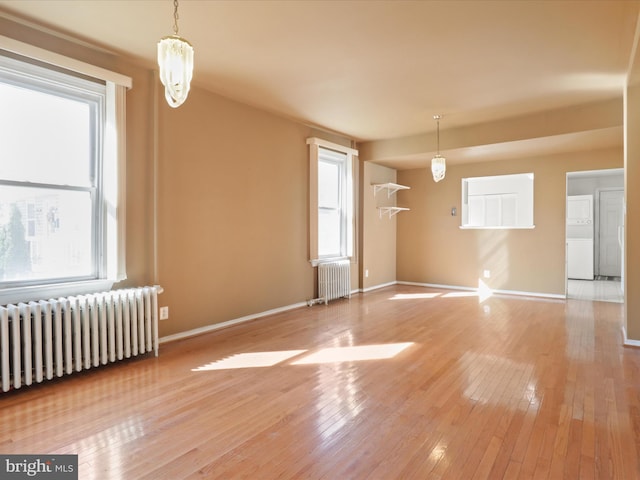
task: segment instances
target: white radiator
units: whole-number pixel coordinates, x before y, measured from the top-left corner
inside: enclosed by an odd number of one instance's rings
[[[350,277],[350,262],[347,260],[334,262],[322,263],[318,265],[318,293],[320,300],[327,304],[329,300],[345,297],[350,297],[351,288]]]
[[[117,290],[101,293],[0,306],[0,384],[3,392],[48,380],[153,351],[158,356],[158,294],[163,291],[160,286]]]

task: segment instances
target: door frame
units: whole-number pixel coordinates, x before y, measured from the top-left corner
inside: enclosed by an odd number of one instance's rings
[[[569,194],[569,179],[584,176],[590,176],[594,177],[603,176],[607,174],[616,174],[621,173],[624,175],[624,168],[611,168],[605,169],[578,171],[570,171],[565,173],[565,191],[564,220],[565,256],[565,298],[569,298],[568,258],[568,252],[567,229],[566,221],[567,215],[567,201]],[[598,190],[612,189],[613,190],[619,190],[621,187],[602,187],[594,190],[594,253],[598,251],[598,261],[599,259],[599,241],[597,250],[595,244],[596,236],[595,227],[597,222],[598,228],[598,233],[597,237],[599,237],[599,195]],[[596,259],[594,256],[594,273],[595,271],[595,263]],[[622,189],[624,193],[624,183]],[[599,262],[598,267],[599,270]]]

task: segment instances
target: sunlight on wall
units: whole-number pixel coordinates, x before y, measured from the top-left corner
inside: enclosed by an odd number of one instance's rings
[[[480,275],[485,270],[489,270],[491,277],[488,281],[490,281],[492,287],[498,289],[507,284],[509,277],[510,253],[508,246],[507,238],[513,230],[480,230],[481,234],[478,237],[478,263],[477,268],[481,269]]]

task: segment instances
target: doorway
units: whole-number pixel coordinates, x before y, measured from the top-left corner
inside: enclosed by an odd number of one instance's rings
[[[567,298],[615,302],[622,303],[624,299],[622,288],[623,276],[623,233],[624,173],[623,169],[604,170],[567,173],[567,224],[565,232],[567,249],[566,286]],[[569,217],[570,201],[583,198],[591,198],[593,207],[592,216],[593,227],[590,233],[591,241],[585,240],[582,232],[586,231],[584,226],[576,226],[575,220]],[[587,275],[575,275],[575,268],[569,264],[575,265],[578,244],[582,250],[579,254],[584,256],[583,264],[592,264],[592,268]],[[578,232],[580,242],[575,238]],[[591,245],[585,252],[585,245]]]

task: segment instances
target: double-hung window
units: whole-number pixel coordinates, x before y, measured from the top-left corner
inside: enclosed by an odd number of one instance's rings
[[[46,298],[50,295],[82,293],[111,286],[113,282],[125,278],[123,243],[124,216],[122,191],[118,192],[118,181],[123,179],[123,126],[117,121],[124,119],[124,86],[102,78],[73,71],[13,52],[4,51],[0,40],[0,303]]]
[[[306,141],[310,146],[310,189],[311,259],[312,263],[325,260],[352,257],[354,248],[354,164],[353,157],[358,154],[355,150],[315,138],[311,138]]]

